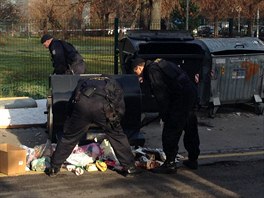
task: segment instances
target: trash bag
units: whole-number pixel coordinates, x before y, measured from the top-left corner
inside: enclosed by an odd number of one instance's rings
[[[80,146],[78,146],[78,145],[74,148],[73,153],[77,154],[78,153],[85,153],[90,157],[92,157],[94,161],[99,157],[102,155],[102,150],[98,144],[96,143],[91,143],[91,144]]]
[[[41,157],[43,158],[34,159],[31,163],[31,170],[32,170],[40,172],[44,172],[46,168],[50,168],[50,157]]]
[[[110,160],[108,159],[115,161],[116,163],[116,165],[120,165],[120,163],[117,158],[113,149],[110,143],[107,139],[104,139],[100,145],[100,147],[102,150],[102,154],[101,158],[104,160]]]
[[[73,153],[65,160],[69,163],[76,166],[82,167],[86,166],[86,165],[94,162],[93,158],[89,156],[87,155],[89,154],[83,153]]]
[[[50,140],[48,138],[45,144],[38,145],[34,147],[35,154],[35,158],[40,158],[44,156],[51,157],[53,153],[54,150]]]
[[[29,169],[31,165],[31,161],[35,159],[36,159],[35,156],[35,150],[32,148],[28,147],[24,145],[21,145],[20,147],[26,150],[26,165]]]

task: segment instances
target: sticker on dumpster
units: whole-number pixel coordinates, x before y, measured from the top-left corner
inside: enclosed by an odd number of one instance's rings
[[[246,61],[247,57],[232,57],[229,59],[230,63],[236,63]]]
[[[233,68],[232,75],[232,79],[244,79],[245,77],[245,73],[246,75],[245,69],[241,68],[235,68],[234,70]]]
[[[215,63],[218,64],[225,64],[226,63],[226,59],[222,58],[217,58],[216,60],[215,58]]]
[[[221,75],[223,76],[225,73],[225,67],[223,66],[221,66]]]

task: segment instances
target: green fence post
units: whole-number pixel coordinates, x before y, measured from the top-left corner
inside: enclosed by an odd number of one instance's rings
[[[118,18],[115,18],[114,23],[114,74],[118,74],[118,30],[119,22]]]

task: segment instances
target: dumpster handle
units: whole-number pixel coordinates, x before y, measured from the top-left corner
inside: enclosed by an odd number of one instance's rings
[[[240,47],[245,48],[245,45],[241,43],[236,43],[235,48]]]

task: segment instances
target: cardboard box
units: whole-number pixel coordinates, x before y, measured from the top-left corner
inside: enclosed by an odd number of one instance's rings
[[[26,164],[26,150],[22,148],[8,144],[4,143],[5,144],[0,144],[0,172],[5,174],[10,175],[16,174],[23,173],[25,172]]]

